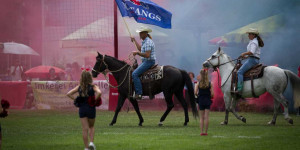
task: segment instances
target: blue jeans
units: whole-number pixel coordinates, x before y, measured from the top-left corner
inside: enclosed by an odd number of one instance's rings
[[[155,60],[146,60],[144,61],[139,65],[137,69],[133,71],[132,76],[134,84],[136,94],[141,95],[142,95],[142,86],[141,82],[139,78],[139,76],[149,69],[150,68],[155,64]]]
[[[240,83],[240,85],[243,81],[243,76],[245,72],[246,72],[251,68],[259,63],[259,59],[253,58],[254,57],[249,57],[246,61],[241,67],[238,71],[237,73],[238,77],[238,83]]]

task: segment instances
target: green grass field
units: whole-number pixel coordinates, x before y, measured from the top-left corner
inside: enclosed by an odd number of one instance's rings
[[[163,112],[141,111],[145,121],[142,128],[138,126],[138,117],[134,111],[125,112],[121,112],[115,126],[108,126],[113,116],[114,112],[102,111],[97,111],[95,142],[98,150],[138,150],[143,149],[148,150],[182,150],[189,149],[193,150],[206,149],[250,149],[248,150],[267,149],[300,149],[300,117],[293,115],[294,125],[290,125],[283,119],[283,115],[279,115],[276,126],[268,126],[267,122],[272,118],[272,114],[261,114],[240,112],[240,114],[247,118],[247,124],[243,123],[230,114],[229,119],[229,124],[221,127],[220,122],[224,120],[224,112],[210,112],[210,123],[208,137],[200,136],[199,122],[191,117],[188,127],[183,127],[184,116],[182,111],[171,111],[165,122],[163,127],[158,127],[159,120]],[[2,145],[2,150],[83,150],[83,144],[81,131],[81,127],[77,111],[22,110],[10,110],[8,118],[1,119],[3,140]]]

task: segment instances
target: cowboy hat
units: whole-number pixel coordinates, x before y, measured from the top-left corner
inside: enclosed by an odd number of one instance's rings
[[[136,30],[137,33],[144,32],[148,32],[148,33],[152,32],[152,29],[151,29],[147,27],[141,26],[140,28]]]
[[[258,29],[254,28],[249,28],[247,32],[245,32],[249,34],[250,33],[254,34],[259,35]]]

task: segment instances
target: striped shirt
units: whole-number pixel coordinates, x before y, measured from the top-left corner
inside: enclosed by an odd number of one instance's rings
[[[147,51],[151,51],[150,57],[149,58],[141,57],[142,62],[146,60],[156,60],[155,51],[155,45],[153,41],[148,37],[146,37],[145,40],[142,41],[141,52],[141,53],[145,53]]]

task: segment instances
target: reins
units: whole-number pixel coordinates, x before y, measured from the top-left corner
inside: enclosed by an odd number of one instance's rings
[[[107,78],[106,73],[105,71],[100,72],[94,69],[91,69],[94,71],[98,73],[98,74],[101,73],[103,74],[106,80],[110,87],[117,88],[121,86],[125,81],[128,74],[128,73],[132,67],[128,64],[126,63],[125,65],[120,68],[116,70],[109,70],[110,72],[115,73],[119,72],[125,68],[127,66],[129,66],[126,72],[126,74],[124,78],[120,84],[116,86],[113,86],[109,81]],[[108,70],[108,66],[105,61],[105,55],[103,55],[103,58],[100,65],[100,68],[102,64],[104,64]]]
[[[106,80],[110,87],[117,88],[119,88],[125,81],[130,71],[131,69],[132,71],[132,66],[127,63],[124,66],[117,70],[111,71],[110,69],[110,72],[115,73],[116,73],[122,70],[127,66],[129,66],[126,72],[126,74],[123,79],[121,83],[117,86],[113,86],[109,81],[107,78],[106,73],[107,72],[100,72],[93,69],[91,69],[99,74],[100,73],[102,73],[104,75]],[[129,76],[128,89],[129,93],[128,91],[128,98],[130,97],[131,89],[131,85],[130,80],[131,82],[131,76]],[[134,57],[131,52],[131,54],[129,54],[128,59],[125,59],[130,61],[132,61],[130,62],[136,61],[135,57]],[[105,55],[103,55],[103,58],[101,63],[100,66],[101,68],[102,62],[106,67],[108,70],[108,66],[105,61]]]
[[[217,70],[218,78],[218,87],[221,88],[223,87],[228,80],[229,78],[232,74],[237,64],[238,63],[236,63],[231,72],[225,81],[221,86],[220,82],[219,78],[220,80],[220,74],[217,68],[219,68],[221,66],[226,64],[240,59],[241,58],[239,58],[232,60],[229,61],[224,63],[220,64],[220,56],[218,56],[218,65],[217,66],[213,66],[210,61],[211,60],[207,60],[213,67],[216,72]]]

